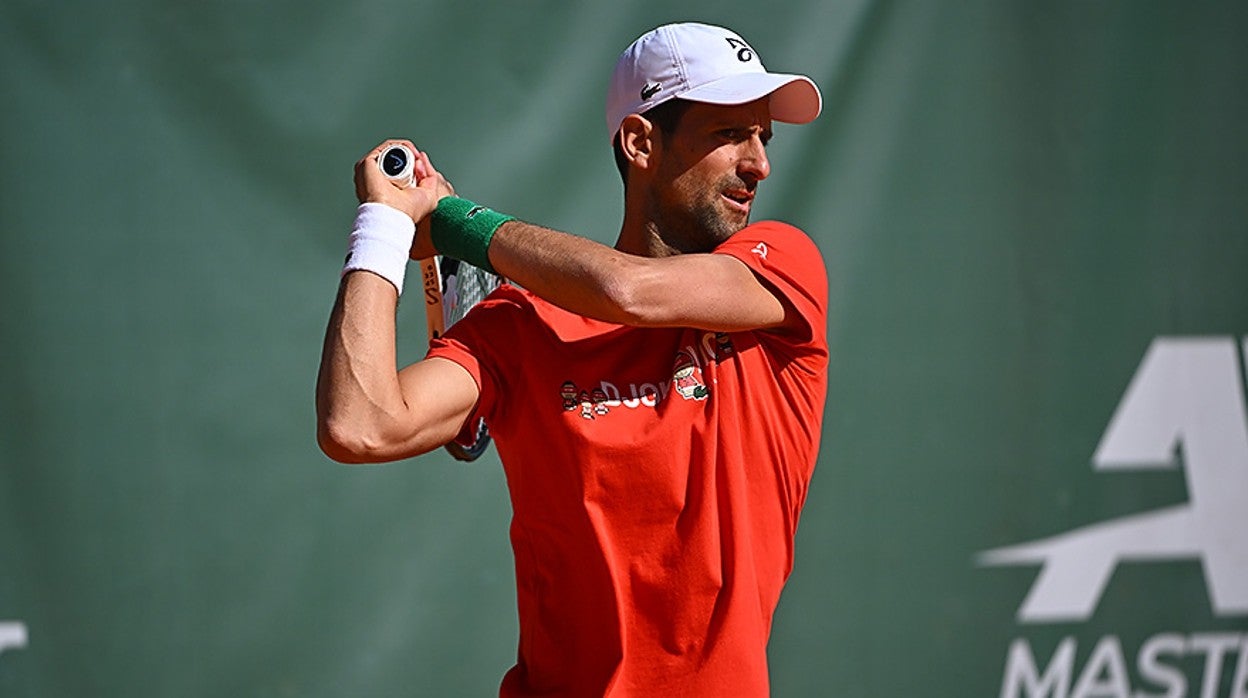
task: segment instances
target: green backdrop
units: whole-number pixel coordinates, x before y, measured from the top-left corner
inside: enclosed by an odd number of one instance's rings
[[[811,232],[829,262],[832,365],[822,453],[798,536],[798,561],[777,615],[770,648],[775,696],[882,696],[1248,696],[1248,609],[1237,590],[1248,589],[1248,476],[1243,361],[1248,314],[1248,5],[1241,2],[800,1],[514,3],[0,0],[0,675],[0,697],[490,696],[515,656],[516,631],[505,484],[494,455],[467,467],[439,454],[381,468],[332,464],[315,447],[312,393],[322,337],[353,213],[352,163],[383,137],[408,136],[426,149],[462,193],[519,216],[608,242],[616,235],[622,199],[601,113],[614,56],[637,35],[663,22],[689,19],[726,24],[745,34],[771,69],[809,73],[823,88],[826,112],[810,127],[778,126],[757,216],[783,218]],[[1190,506],[1196,523],[1109,539],[1103,527]],[[1127,421],[1118,460],[1093,458],[1126,395],[1144,422]],[[418,359],[425,341],[419,305],[400,309],[402,358]],[[1091,612],[1061,611],[1094,584],[1089,559],[1113,558]],[[1042,587],[1057,594],[1056,616],[1036,621],[1022,607]],[[1046,587],[1050,566],[1075,559],[1065,586]],[[1001,561],[1036,540],[1045,551],[1019,563]],[[1217,508],[1194,496],[1196,485],[1220,493]],[[1157,390],[1128,392],[1134,377]]]

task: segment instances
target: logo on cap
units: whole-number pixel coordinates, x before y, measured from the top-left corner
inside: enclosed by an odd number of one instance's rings
[[[654,83],[652,84],[647,84],[643,86],[640,92],[640,96],[643,101],[648,100],[654,95],[662,89],[662,85],[659,83]]]
[[[739,61],[744,62],[748,62],[752,60],[755,54],[749,45],[739,38],[735,37],[724,37],[732,49],[736,50],[736,56]]]

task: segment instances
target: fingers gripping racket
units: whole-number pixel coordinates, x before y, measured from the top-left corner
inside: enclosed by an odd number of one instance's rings
[[[427,327],[429,339],[441,337],[445,330],[464,317],[468,311],[502,283],[502,278],[492,273],[448,257],[438,256],[420,261],[425,294]],[[463,461],[473,461],[484,453],[490,442],[488,428],[483,420],[478,419],[473,427],[474,442],[466,447],[454,441],[445,445],[446,450],[457,459]]]

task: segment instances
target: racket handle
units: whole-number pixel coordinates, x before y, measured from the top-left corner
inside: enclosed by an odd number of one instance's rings
[[[405,145],[395,144],[384,149],[378,159],[378,166],[386,177],[405,187],[410,186],[415,180],[414,174],[416,159],[415,153]]]
[[[426,309],[426,316],[427,336],[429,340],[440,338],[445,330],[445,322],[443,308],[442,280],[439,259],[436,256],[420,260],[421,271]]]

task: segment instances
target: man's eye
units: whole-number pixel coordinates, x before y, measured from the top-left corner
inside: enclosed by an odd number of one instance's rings
[[[752,129],[746,128],[727,128],[717,132],[720,137],[729,142],[740,142],[748,140],[756,133]],[[760,141],[764,147],[768,144],[771,139],[771,134],[764,132],[759,134]]]

